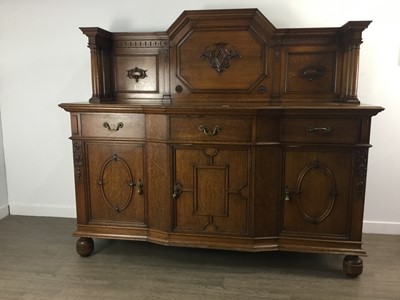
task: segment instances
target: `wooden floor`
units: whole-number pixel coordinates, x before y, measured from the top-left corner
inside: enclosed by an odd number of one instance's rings
[[[75,251],[76,238],[70,237],[76,223],[74,219],[10,216],[0,220],[0,299],[42,299],[83,299],[87,300],[140,299],[208,299],[246,300],[255,299],[341,299],[386,299],[400,299],[400,236],[364,235],[365,248],[370,256],[364,258],[364,272],[358,279],[349,279],[342,272],[342,256],[280,252],[250,253],[184,248],[167,247],[141,242],[95,240],[95,254],[87,258],[80,258]]]

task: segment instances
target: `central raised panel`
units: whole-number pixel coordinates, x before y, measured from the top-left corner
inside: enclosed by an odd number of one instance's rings
[[[227,187],[228,179],[228,168],[221,166],[197,166],[194,173],[195,179],[194,208],[194,213],[198,215],[209,216],[227,216],[228,210],[228,200],[227,196],[228,186]]]
[[[174,198],[174,230],[178,232],[195,232],[200,233],[204,232],[216,234],[221,233],[238,234],[243,235],[248,233],[249,207],[249,154],[248,149],[213,148],[184,146],[175,148],[174,153],[175,170],[174,181],[179,187],[179,191]]]
[[[240,92],[249,91],[266,76],[266,55],[264,46],[258,41],[250,31],[244,30],[242,31],[213,31],[211,35],[209,31],[200,31],[190,32],[186,38],[177,47],[178,64],[177,76],[194,92],[207,92],[219,90],[234,90]],[[211,65],[209,60],[204,57],[206,52],[211,53],[212,61],[223,64],[223,60],[229,60],[230,64],[222,71],[218,71]],[[231,59],[227,56],[221,55],[224,53],[235,52],[235,57]]]

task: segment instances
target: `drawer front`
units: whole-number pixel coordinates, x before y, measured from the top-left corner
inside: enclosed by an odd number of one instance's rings
[[[360,131],[361,121],[358,119],[328,119],[310,118],[312,119],[304,118],[288,118],[282,120],[282,125],[281,138],[282,142],[317,143],[346,143],[350,144],[359,142],[360,138]]]
[[[215,141],[218,142],[250,142],[252,139],[252,118],[214,117],[170,117],[170,138],[173,140],[188,142],[192,141],[211,142]]]
[[[141,114],[113,114],[102,113],[98,114],[81,114],[81,135],[84,137],[115,138],[126,138],[143,139],[145,136],[145,117]]]

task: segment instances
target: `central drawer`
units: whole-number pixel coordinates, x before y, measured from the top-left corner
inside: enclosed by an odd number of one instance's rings
[[[170,136],[171,140],[187,142],[215,142],[251,142],[252,138],[252,118],[210,116],[204,117],[194,117],[172,116],[170,119]]]
[[[287,118],[282,120],[281,138],[282,142],[317,143],[342,143],[347,144],[358,143],[360,139],[360,133],[361,123],[360,119],[314,118]]]

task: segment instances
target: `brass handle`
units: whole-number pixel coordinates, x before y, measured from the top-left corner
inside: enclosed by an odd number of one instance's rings
[[[322,78],[320,77],[324,76],[325,71],[323,67],[313,68],[315,67],[308,67],[310,68],[302,69],[299,74],[301,78],[308,79],[309,81],[313,81],[315,79]]]
[[[143,194],[143,184],[141,180],[139,178],[137,185],[136,190],[137,188],[137,194],[139,195]]]
[[[181,194],[183,192],[181,191],[182,187],[181,184],[177,183],[173,188],[173,192],[174,191],[172,195],[173,200],[177,200]]]
[[[209,136],[212,136],[218,134],[222,129],[222,127],[218,126],[218,125],[214,127],[213,131],[211,132],[209,131],[205,125],[200,125],[199,128],[199,130],[203,132],[205,134]]]
[[[147,77],[147,73],[146,75],[147,70],[144,70],[140,68],[136,67],[133,69],[127,70],[127,77],[131,79],[135,79],[136,83],[137,81],[138,83],[139,79],[143,79]]]
[[[118,123],[117,126],[113,126],[112,128],[108,122],[104,122],[103,125],[103,127],[109,130],[110,131],[117,131],[121,128],[123,128],[124,124],[121,122]]]
[[[306,131],[309,133],[320,132],[324,133],[328,133],[332,132],[332,128],[330,127],[307,127]]]

